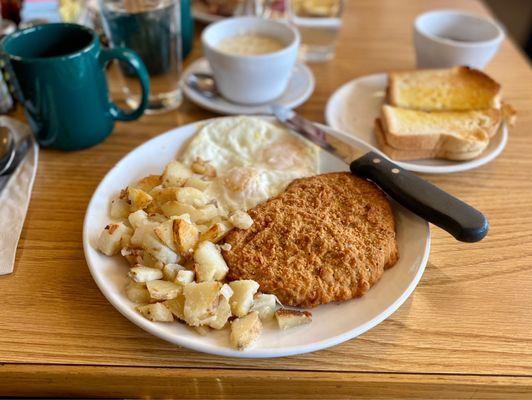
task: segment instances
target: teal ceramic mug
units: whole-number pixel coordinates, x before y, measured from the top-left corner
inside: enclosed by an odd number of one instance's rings
[[[105,49],[101,47],[98,35],[90,29],[80,25],[63,23],[41,25],[18,31],[1,39],[0,48],[5,78],[9,83],[14,96],[24,107],[27,118],[38,141],[43,146],[66,150],[76,150],[92,146],[100,142],[110,134],[116,121],[130,121],[139,118],[143,113],[148,103],[149,85],[149,77],[142,60],[132,51],[126,48]],[[113,58],[130,64],[140,82],[142,89],[142,99],[137,109],[129,111],[123,110],[111,101],[105,74],[105,67]]]

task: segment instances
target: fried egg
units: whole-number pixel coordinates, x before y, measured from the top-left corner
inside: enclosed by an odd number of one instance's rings
[[[246,210],[282,192],[290,182],[295,179],[318,174],[318,151],[317,147],[295,136],[284,129],[258,118],[250,117],[230,117],[217,119],[203,126],[188,145],[181,157],[186,164],[190,164],[198,157],[208,162],[216,168],[217,176],[206,190],[207,194],[217,199],[221,207],[228,212],[240,209]]]

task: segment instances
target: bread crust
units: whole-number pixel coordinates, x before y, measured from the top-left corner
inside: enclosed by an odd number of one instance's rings
[[[430,149],[412,148],[408,150],[395,148],[387,140],[388,138],[385,134],[382,125],[381,120],[377,118],[375,121],[374,131],[379,148],[389,157],[398,161],[409,161],[414,160],[435,158],[446,159],[456,161],[464,161],[473,159],[479,156],[483,152],[485,148],[481,148],[473,151],[465,152],[455,152],[449,151],[444,148],[434,148]]]
[[[385,269],[394,265],[398,258],[394,216],[389,201],[379,188],[372,183],[347,173],[330,173],[307,178],[299,179],[290,184],[286,191],[249,211],[254,221],[253,226],[246,230],[232,230],[225,239],[231,246],[231,251],[224,251],[223,255],[229,267],[228,279],[252,279],[260,283],[260,291],[275,294],[285,306],[310,307],[336,301],[343,301],[363,295],[378,281]]]

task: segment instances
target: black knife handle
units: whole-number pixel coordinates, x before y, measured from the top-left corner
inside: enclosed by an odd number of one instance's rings
[[[486,236],[489,226],[487,218],[479,211],[428,182],[405,170],[383,157],[372,151],[350,163],[350,169],[353,174],[371,180],[393,199],[403,206],[424,219],[440,227],[448,232],[458,240],[465,242],[477,242]]]

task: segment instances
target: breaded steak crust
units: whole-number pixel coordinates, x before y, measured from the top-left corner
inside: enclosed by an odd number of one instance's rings
[[[297,180],[291,183],[283,193],[248,211],[255,223],[247,230],[236,229],[228,234],[225,241],[231,245],[231,250],[222,252],[229,267],[228,279],[252,279],[258,282],[262,292],[275,294],[283,304],[291,306],[311,307],[335,301],[342,301],[363,295],[381,276],[386,268],[393,266],[398,258],[394,218],[389,201],[376,185],[347,173],[330,173]]]

